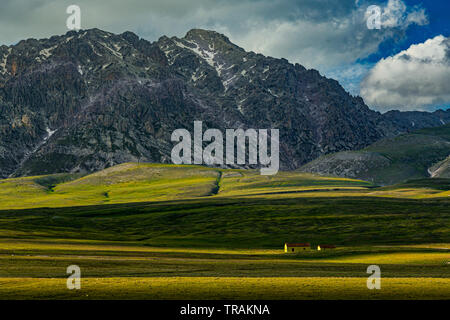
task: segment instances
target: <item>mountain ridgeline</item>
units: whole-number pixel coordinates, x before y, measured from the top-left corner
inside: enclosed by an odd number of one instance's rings
[[[177,128],[185,128],[192,132],[194,120],[204,121],[204,128],[230,129],[243,128],[267,129],[276,128],[280,130],[280,165],[282,170],[293,170],[323,155],[340,151],[361,149],[381,139],[424,127],[434,127],[450,122],[450,111],[411,113],[391,112],[383,114],[370,110],[361,98],[351,96],[334,80],[323,77],[315,70],[308,70],[300,65],[246,51],[230,42],[228,38],[216,32],[197,29],[189,31],[184,38],[162,36],[158,41],[151,43],[130,32],[118,35],[92,28],[40,40],[32,39],[24,40],[10,47],[0,45],[0,178],[64,172],[93,172],[117,164],[132,161],[170,163],[171,133]]]

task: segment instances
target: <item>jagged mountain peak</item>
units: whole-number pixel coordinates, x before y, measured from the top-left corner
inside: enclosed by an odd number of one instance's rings
[[[227,36],[212,30],[198,29],[191,29],[191,30],[187,32],[183,39],[190,41],[194,41],[198,43],[206,42],[207,43],[212,44],[217,43],[215,44],[229,45],[227,46],[238,47],[232,43]]]
[[[87,29],[89,30],[70,31],[63,35],[40,40],[32,39],[24,40],[8,48],[0,48],[0,85],[16,75],[32,72],[45,68],[49,65],[66,64],[72,64],[79,73],[83,76],[111,71],[109,77],[119,77],[134,74],[140,77],[145,64],[145,72],[166,64],[166,58],[157,45],[151,43],[128,31],[118,35],[98,29]],[[135,65],[134,69],[129,67]]]
[[[200,29],[192,29],[182,38],[175,37],[169,38],[165,36],[161,37],[157,43],[169,45],[170,44],[175,45],[181,48],[188,49],[197,54],[201,57],[206,59],[211,58],[209,59],[215,58],[212,56],[220,56],[224,58],[232,59],[237,54],[241,60],[243,55],[247,54],[244,49],[232,43],[226,36],[215,31]]]

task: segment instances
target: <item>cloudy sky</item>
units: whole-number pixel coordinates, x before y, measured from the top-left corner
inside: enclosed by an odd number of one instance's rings
[[[324,75],[337,79],[352,94],[362,96],[370,107],[383,112],[391,109],[408,110],[431,110],[450,107],[450,20],[450,1],[445,0],[225,0],[52,0],[1,0],[0,21],[0,44],[12,44],[22,39],[46,37],[67,32],[66,21],[66,7],[76,3],[81,9],[82,29],[95,27],[117,33],[129,30],[151,41],[157,40],[161,35],[182,36],[192,28],[212,29],[226,34],[232,41],[245,49],[276,57],[283,57],[308,67],[317,69]],[[370,27],[379,20],[379,29],[368,28],[368,19]],[[379,6],[376,10],[367,10],[371,6]]]

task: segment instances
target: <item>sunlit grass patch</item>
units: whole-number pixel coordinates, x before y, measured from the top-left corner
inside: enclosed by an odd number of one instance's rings
[[[282,299],[289,300],[304,299],[448,299],[450,295],[450,279],[422,278],[382,278],[380,290],[367,290],[366,278],[333,278],[329,277],[309,278],[249,278],[219,277],[181,277],[159,278],[143,278],[124,277],[120,278],[82,278],[80,290],[67,290],[65,279],[0,278],[0,298],[5,299],[103,299],[111,300],[118,299],[158,299],[162,300],[173,299],[179,300],[206,299],[241,300]]]
[[[336,258],[323,260],[329,262],[361,263],[368,264],[445,264],[450,262],[450,251],[447,252],[438,253],[434,252],[405,252],[383,253],[375,253],[367,255],[366,254],[350,256],[352,255]]]
[[[216,197],[223,198],[238,197],[274,199],[290,199],[310,197],[375,197],[411,199],[449,198],[450,192],[446,187],[446,179],[431,182],[422,180],[390,187],[376,188],[369,182],[354,179],[325,177],[299,172],[280,172],[273,176],[262,176],[258,170],[222,169],[190,165],[178,165],[125,163],[85,176],[74,174],[61,174],[0,180],[0,209],[18,209],[52,207],[66,207],[136,202],[152,202]]]

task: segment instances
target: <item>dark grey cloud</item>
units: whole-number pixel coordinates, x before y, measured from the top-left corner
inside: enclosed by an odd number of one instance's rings
[[[266,0],[189,0],[131,0],[127,1],[119,0],[100,1],[90,0],[67,1],[41,0],[32,1],[18,0],[2,0],[2,9],[0,13],[0,42],[11,43],[27,37],[44,37],[65,32],[66,7],[71,4],[78,4],[82,10],[82,28],[98,27],[113,32],[134,31],[153,41],[162,35],[182,35],[190,29],[195,27],[212,28],[225,33],[233,40],[245,48],[278,57],[286,57],[293,61],[302,63],[310,67],[325,67],[362,58],[375,51],[381,41],[393,35],[394,31],[389,29],[375,31],[365,28],[364,13],[369,3],[352,0],[304,0],[300,1],[282,0],[278,1]],[[389,0],[389,3],[403,3],[399,0]]]
[[[246,49],[276,57],[283,57],[293,62],[298,62],[309,68],[315,68],[323,73],[344,81],[348,89],[355,91],[358,86],[352,76],[362,77],[360,69],[354,67],[355,60],[362,59],[377,51],[379,44],[386,39],[401,36],[410,24],[426,24],[426,16],[424,10],[407,8],[402,0],[277,0],[127,0],[75,0],[34,0],[2,0],[2,7],[0,13],[0,43],[10,44],[29,37],[40,38],[66,32],[67,6],[74,4],[81,6],[82,29],[95,27],[117,33],[130,30],[149,40],[155,40],[164,35],[182,36],[192,28],[214,29],[227,35],[232,41]],[[382,30],[369,30],[366,25],[366,10],[368,5],[379,4],[382,8],[382,18],[383,26]],[[349,78],[343,80],[341,75]]]

